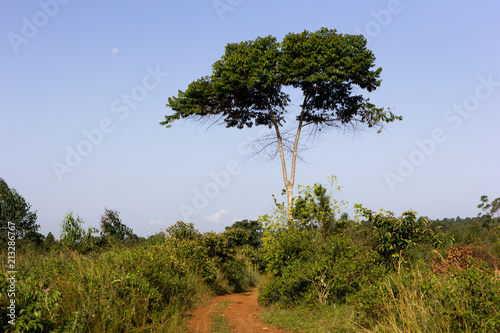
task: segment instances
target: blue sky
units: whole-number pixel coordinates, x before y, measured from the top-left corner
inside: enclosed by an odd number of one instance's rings
[[[278,195],[284,187],[279,163],[250,159],[246,144],[262,133],[260,129],[242,130],[207,127],[199,123],[179,122],[168,130],[158,124],[169,111],[165,105],[169,97],[186,88],[190,82],[211,73],[211,65],[222,56],[226,44],[271,35],[280,39],[289,32],[314,31],[324,26],[348,34],[364,34],[369,40],[368,46],[377,58],[376,65],[383,68],[381,86],[368,96],[377,106],[393,108],[404,120],[389,126],[383,133],[367,132],[352,134],[329,132],[313,145],[297,168],[296,184],[327,183],[328,176],[336,175],[344,192],[336,198],[377,210],[381,208],[400,214],[409,208],[432,218],[476,216],[480,196],[486,194],[492,199],[500,196],[500,155],[498,149],[500,141],[500,82],[498,1],[325,1],[200,0],[196,1],[111,1],[41,0],[37,1],[2,1],[0,27],[0,175],[37,210],[42,233],[59,235],[60,223],[67,212],[73,211],[86,221],[86,226],[97,226],[105,208],[120,210],[122,221],[142,237],[154,233],[180,220],[193,223],[201,231],[220,231],[237,220],[255,218],[272,210],[272,194]]]

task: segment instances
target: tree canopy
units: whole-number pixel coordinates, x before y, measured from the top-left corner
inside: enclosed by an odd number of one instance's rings
[[[100,232],[102,237],[110,237],[120,241],[124,241],[127,239],[136,237],[133,232],[131,228],[127,227],[122,221],[119,216],[120,214],[118,211],[105,208],[105,211],[100,220],[101,231]]]
[[[225,230],[237,229],[239,228],[248,231],[249,235],[248,241],[247,243],[252,246],[256,248],[260,246],[262,242],[261,240],[263,231],[262,226],[258,221],[252,220],[243,220],[234,222],[231,226],[225,226]]]
[[[12,230],[10,227],[14,226],[14,232],[17,240],[21,240],[39,245],[43,243],[44,237],[37,230],[41,227],[36,223],[37,217],[36,212],[31,211],[31,205],[27,203],[25,199],[14,189],[9,188],[4,179],[0,178],[0,242],[7,242],[8,230]]]
[[[254,40],[227,44],[223,57],[213,64],[212,74],[201,78],[191,83],[185,91],[179,91],[177,96],[169,97],[167,106],[173,110],[173,114],[165,116],[165,120],[160,123],[168,128],[175,121],[183,118],[202,119],[212,118],[215,123],[221,123],[228,127],[242,128],[256,126],[266,126],[274,130],[282,165],[283,177],[288,196],[289,210],[291,203],[298,144],[302,128],[311,125],[314,131],[324,128],[345,128],[358,129],[376,127],[381,130],[383,124],[402,118],[382,108],[378,108],[360,93],[363,89],[371,93],[381,84],[380,75],[382,68],[375,68],[375,55],[366,48],[367,40],[361,35],[338,34],[336,30],[322,28],[316,32],[288,33],[280,43],[274,36],[259,37]],[[291,141],[291,172],[289,177],[286,166],[285,148],[282,127],[288,119],[287,115],[291,113],[289,87],[302,91],[302,100],[299,106],[301,111],[294,116],[297,123],[295,136]]]

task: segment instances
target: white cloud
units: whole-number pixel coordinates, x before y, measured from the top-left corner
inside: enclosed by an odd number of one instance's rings
[[[119,49],[115,48],[114,47],[111,51],[112,54],[117,54],[119,51]]]
[[[163,231],[164,228],[162,227],[158,227],[166,224],[166,222],[165,220],[160,218],[161,219],[158,219],[150,220],[147,225],[147,230],[148,234],[147,235],[149,236],[159,231]]]
[[[152,226],[155,225],[162,225],[166,223],[165,220],[160,218],[161,219],[152,220],[148,222],[148,225]]]
[[[228,214],[229,214],[230,210],[222,209],[221,210],[212,215],[205,217],[204,220],[211,223],[220,223],[221,219]]]

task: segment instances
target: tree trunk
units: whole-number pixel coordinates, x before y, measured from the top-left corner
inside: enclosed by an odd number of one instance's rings
[[[293,181],[288,180],[287,170],[286,165],[286,161],[283,148],[282,138],[279,129],[278,125],[275,121],[275,127],[280,155],[282,167],[283,178],[285,187],[287,194],[287,215],[290,221],[292,217],[291,212],[293,193]],[[294,171],[292,167],[293,173]]]
[[[293,195],[293,182],[287,181],[285,184],[287,195],[287,215],[289,220],[293,219],[292,218],[292,212],[291,214]]]
[[[303,108],[300,115],[300,118],[295,137],[293,149],[292,153],[291,170],[290,179],[288,179],[286,163],[283,147],[283,143],[277,120],[274,116],[272,109],[270,113],[275,129],[278,143],[278,147],[280,154],[282,169],[284,183],[287,194],[287,215],[289,220],[293,219],[292,218],[292,213],[293,189],[295,177],[296,163],[298,144],[300,137],[301,130],[303,126],[303,115],[305,110]],[[304,101],[304,105],[306,104],[307,96]]]

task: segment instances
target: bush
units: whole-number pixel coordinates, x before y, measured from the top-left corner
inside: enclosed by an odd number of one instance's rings
[[[368,284],[377,279],[386,271],[379,264],[380,258],[376,252],[366,248],[355,246],[352,240],[342,235],[335,235],[322,239],[303,239],[295,244],[301,244],[302,252],[297,251],[294,259],[287,263],[281,263],[279,274],[273,276],[262,288],[260,302],[267,305],[277,302],[285,304],[289,302],[296,303],[301,300],[323,304],[335,302],[341,303],[349,293],[353,293],[360,289],[364,284]],[[285,232],[279,235],[279,240],[285,239]]]
[[[435,276],[430,270],[422,272],[417,269],[401,271],[400,275],[393,273],[375,284],[364,288],[358,293],[349,297],[349,302],[355,309],[358,315],[357,322],[367,329],[383,332],[403,331],[408,332],[498,332],[500,328],[500,281],[486,265],[482,269],[475,267],[455,271],[450,275]]]
[[[355,224],[349,221],[347,214],[341,214],[342,218],[338,221],[334,218],[340,209],[339,203],[326,194],[326,188],[316,184],[314,188],[304,187],[299,198],[294,203],[291,220],[286,214],[283,204],[276,203],[275,216],[261,216],[265,228],[263,240],[263,256],[270,279],[262,288],[260,303],[267,305],[277,302],[282,304],[302,302],[343,303],[347,294],[356,292],[363,285],[377,279],[386,271],[380,266],[381,258],[376,252],[360,244],[356,244],[353,239],[357,237]]]
[[[307,295],[313,295],[314,290],[309,282],[305,280],[304,276],[290,267],[286,268],[281,276],[273,276],[259,286],[259,292],[258,301],[260,305],[269,306],[274,304],[282,306],[291,306],[301,304],[307,299]]]
[[[452,331],[464,331],[469,330],[475,332],[500,332],[500,280],[494,277],[491,271],[487,266],[483,266],[482,269],[475,267],[460,271],[455,271],[450,278],[447,279],[449,287],[445,289],[442,298],[444,314],[450,318],[451,327]]]

